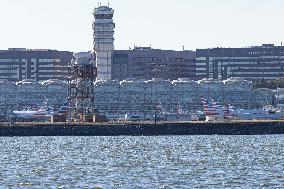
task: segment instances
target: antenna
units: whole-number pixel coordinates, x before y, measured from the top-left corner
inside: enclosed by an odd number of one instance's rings
[[[108,8],[109,6],[109,1],[108,3]]]

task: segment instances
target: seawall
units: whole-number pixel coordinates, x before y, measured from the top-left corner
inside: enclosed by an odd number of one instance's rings
[[[39,123],[41,124],[33,123],[22,123],[11,126],[0,125],[0,136],[118,136],[122,135],[137,136],[166,135],[254,135],[277,134],[284,134],[284,122],[280,121],[268,121],[246,122],[237,122],[192,122],[176,123],[146,124],[133,123],[117,124],[74,124],[70,125],[62,123],[61,124]]]

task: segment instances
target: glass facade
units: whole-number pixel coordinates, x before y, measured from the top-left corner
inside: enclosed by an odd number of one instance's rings
[[[0,79],[6,79],[10,81],[20,81],[24,79],[31,79],[35,81],[42,81],[50,79],[57,79],[66,80],[68,73],[68,67],[69,63],[73,57],[73,52],[50,50],[35,50],[19,49],[11,48],[8,50],[0,50]]]
[[[7,111],[16,110],[21,110],[25,108],[38,107],[42,105],[45,100],[51,105],[56,107],[60,107],[67,99],[68,83],[60,80],[49,80],[42,82],[38,82],[30,79],[26,79],[15,83],[7,80],[0,80],[0,113],[7,113]]]
[[[95,83],[95,107],[99,110],[109,115],[119,114],[122,115],[128,113],[145,117],[152,115],[156,112],[158,106],[162,107],[165,111],[175,113],[179,107],[184,112],[195,112],[198,110],[204,110],[201,101],[201,97],[205,97],[209,99],[214,99],[225,105],[230,104],[240,108],[261,108],[266,105],[273,105],[274,92],[268,89],[262,89],[252,90],[252,82],[238,78],[232,78],[223,81],[211,79],[206,79],[195,81],[188,79],[181,79],[170,81],[171,80],[156,79],[140,81],[142,80],[125,80],[120,82],[116,80],[110,81],[100,81]]]
[[[225,48],[203,49],[197,49],[196,54],[196,62],[197,70],[196,74],[198,79],[206,78],[221,79],[223,80],[232,77],[240,77],[251,80],[258,79],[273,79],[278,78],[284,76],[284,47],[280,46],[276,46],[268,44],[264,45],[255,47],[243,48]]]
[[[195,64],[195,51],[175,51],[169,50],[153,49],[149,47],[136,47],[132,50],[115,50],[112,55],[112,79],[122,80],[126,79],[149,80],[153,78],[158,78],[174,80],[180,78],[186,78],[195,79],[196,74],[195,73],[196,69]]]
[[[214,99],[225,105],[230,104],[240,108],[261,108],[266,105],[273,105],[274,97],[274,92],[268,89],[261,89],[253,90],[251,82],[237,78],[232,78],[224,81],[211,79],[206,79],[195,81],[189,79],[167,80],[159,79],[143,80],[127,80],[119,81],[115,80],[97,81],[94,85],[95,103],[94,105],[96,109],[109,115],[122,115],[128,113],[149,117],[157,111],[159,106],[165,111],[175,113],[179,107],[184,112],[195,112],[203,109],[201,101],[201,97],[205,97],[209,99]],[[67,100],[68,83],[60,80],[49,80],[42,82],[38,82],[31,80],[24,80],[17,83],[5,80],[0,81],[0,108],[13,109],[21,109],[28,107],[41,106],[43,101],[47,100],[49,104],[59,107]]]

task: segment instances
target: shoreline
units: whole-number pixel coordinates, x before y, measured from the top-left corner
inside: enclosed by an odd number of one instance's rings
[[[18,122],[13,125],[9,125],[9,123],[0,123],[0,136],[124,136],[147,136],[170,135],[256,135],[279,134],[284,134],[284,120],[280,120],[244,121],[237,120],[239,121],[223,122],[206,122],[202,121],[194,122],[172,122],[162,123],[160,122],[156,124],[152,123],[123,122],[123,123],[112,122],[106,123],[69,123],[27,122],[28,123]]]

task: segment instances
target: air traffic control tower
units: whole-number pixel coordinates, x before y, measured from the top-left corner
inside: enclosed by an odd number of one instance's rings
[[[112,18],[113,18],[114,10],[108,6],[103,6],[99,5],[98,7],[94,9],[94,13],[93,29],[94,49],[96,57],[97,75],[97,80],[110,80],[111,78],[111,70],[112,66],[111,65],[112,53],[114,49],[114,31],[115,25]]]

